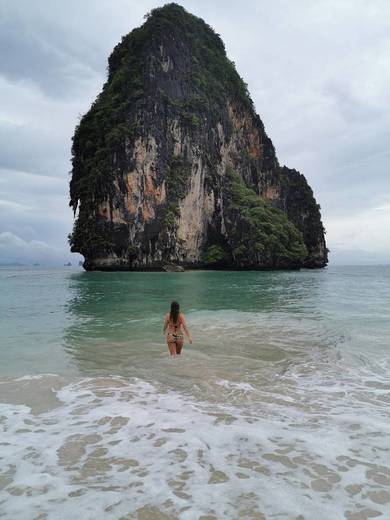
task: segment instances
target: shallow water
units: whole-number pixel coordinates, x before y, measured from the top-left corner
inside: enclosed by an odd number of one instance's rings
[[[0,269],[0,518],[21,519],[69,518],[83,510],[83,519],[208,519],[219,518],[280,519],[341,519],[390,518],[390,389],[389,318],[390,266],[370,267],[331,267],[320,271],[273,272],[88,273],[73,269]],[[181,358],[169,358],[162,334],[162,318],[172,298],[180,301],[194,340]]]

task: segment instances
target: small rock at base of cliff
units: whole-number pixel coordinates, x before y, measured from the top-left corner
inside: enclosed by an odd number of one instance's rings
[[[181,266],[180,266],[173,264],[166,264],[162,266],[162,270],[166,272],[183,272],[186,270]]]

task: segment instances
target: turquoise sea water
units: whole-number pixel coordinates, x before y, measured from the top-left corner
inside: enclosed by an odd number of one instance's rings
[[[0,518],[68,518],[83,509],[83,518],[198,519],[228,518],[327,519],[390,518],[390,350],[390,265],[277,272],[87,273],[78,269],[0,268]],[[181,302],[194,342],[186,346],[182,358],[169,358],[162,334],[163,316],[173,298]]]

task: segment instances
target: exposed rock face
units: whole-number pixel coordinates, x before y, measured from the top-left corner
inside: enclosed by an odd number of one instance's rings
[[[245,85],[226,56],[223,42],[205,22],[191,15],[175,3],[151,11],[143,26],[123,38],[110,56],[108,78],[103,90],[76,129],[73,144],[73,167],[70,187],[71,207],[79,212],[70,241],[71,249],[84,255],[86,270],[159,269],[167,263],[189,267],[238,268],[274,268],[323,267],[327,262],[327,252],[319,208],[303,175],[278,164],[273,145],[255,111]]]

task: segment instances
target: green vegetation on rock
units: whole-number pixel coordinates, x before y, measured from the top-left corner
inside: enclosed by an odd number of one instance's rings
[[[129,244],[127,250],[128,256],[130,260],[136,258],[138,253],[138,249],[135,245],[131,244]]]
[[[83,245],[83,251],[85,255],[98,252],[104,252],[111,249],[114,245],[108,229],[104,222],[100,222],[95,219],[93,215],[80,220],[79,219],[75,222],[72,233],[68,235],[68,240],[72,251],[77,251],[80,249],[74,249],[81,244]]]
[[[205,264],[210,266],[221,265],[226,265],[231,261],[231,257],[228,251],[227,251],[220,245],[216,244],[209,246],[203,254],[201,258],[201,262]]]
[[[231,248],[234,260],[241,266],[261,265],[275,267],[282,267],[288,265],[299,265],[307,255],[307,250],[300,232],[287,218],[283,212],[270,206],[258,197],[252,189],[247,187],[242,178],[232,169],[228,167],[226,171],[226,176],[224,190],[224,215],[229,244]]]
[[[318,242],[318,237],[324,236],[325,232],[321,219],[320,206],[315,200],[312,189],[307,183],[305,177],[296,170],[283,167],[280,171],[280,182],[287,195],[286,199],[287,215],[290,221],[294,223],[302,232],[305,242],[308,247],[315,247]]]
[[[191,53],[191,79],[197,89],[198,105],[193,107],[196,113],[202,107],[207,110],[213,109],[217,101],[225,105],[227,95],[234,99],[238,99],[246,106],[252,107],[253,103],[248,92],[247,85],[238,74],[234,63],[227,58],[224,44],[219,35],[203,20],[189,13],[181,5],[171,3],[151,10],[147,17],[147,21],[142,28],[146,32],[152,31],[155,35],[164,32],[171,35],[176,35],[186,42]]]

